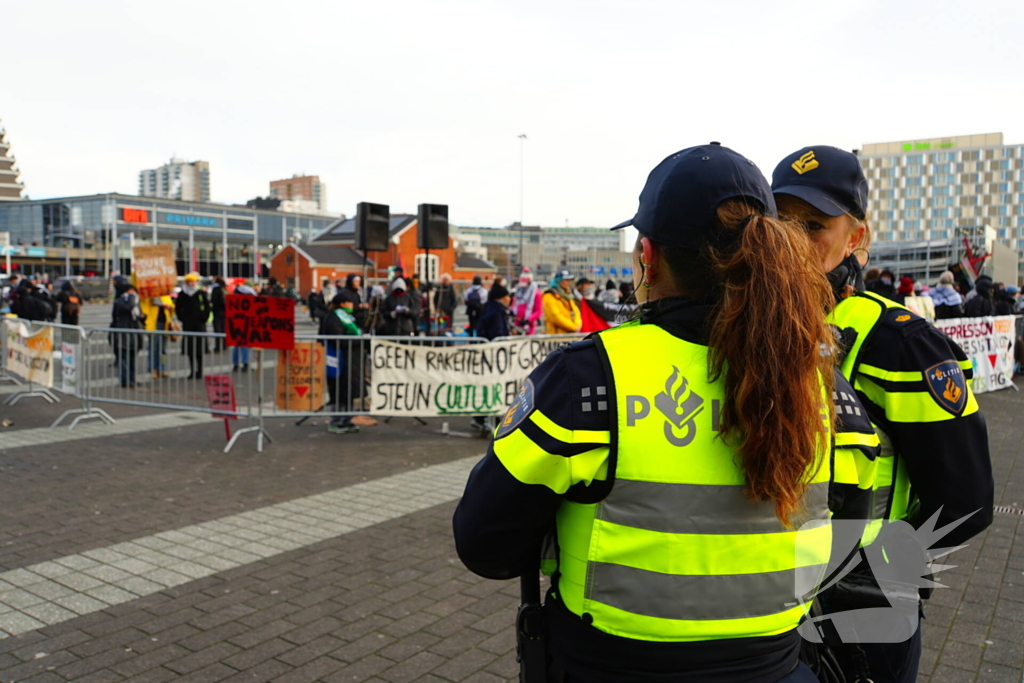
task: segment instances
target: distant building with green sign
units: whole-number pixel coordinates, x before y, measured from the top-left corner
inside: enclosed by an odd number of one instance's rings
[[[1024,280],[1024,144],[1005,145],[1001,133],[985,134],[866,144],[858,153],[870,186],[869,203],[869,221],[873,229],[873,240],[880,245],[933,242],[945,244],[957,238],[964,230],[989,226],[995,231],[996,239],[1016,252],[1018,262],[1017,285]]]

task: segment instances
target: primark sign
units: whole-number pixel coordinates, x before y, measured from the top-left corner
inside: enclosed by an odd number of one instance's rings
[[[160,222],[169,225],[199,228],[209,228],[220,229],[222,220],[221,218],[193,214],[164,212],[160,214],[161,218]]]

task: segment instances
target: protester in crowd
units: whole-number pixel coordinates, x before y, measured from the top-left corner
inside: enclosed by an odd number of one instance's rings
[[[147,335],[149,339],[148,362],[148,369],[154,379],[170,377],[166,371],[165,362],[167,334],[161,333],[168,328],[174,316],[174,302],[170,296],[159,296],[140,299],[139,306],[143,322],[143,328],[152,333]]]
[[[437,330],[440,334],[451,329],[455,310],[457,306],[458,298],[450,274],[445,273],[441,275],[440,283],[433,292],[433,309],[438,318]]]
[[[1005,292],[1009,295],[1013,314],[1017,314],[1021,312],[1020,302],[1018,296],[1021,292],[1020,288],[1012,285],[1007,285]]]
[[[867,291],[874,291],[873,287],[877,287],[877,284],[881,276],[882,270],[876,266],[863,272],[862,279],[863,279],[864,287]]]
[[[899,285],[895,296],[893,300],[901,305],[905,304],[906,298],[914,296],[914,280],[910,277],[904,276],[899,279]]]
[[[50,314],[46,319],[47,322],[55,322],[57,318],[60,308],[59,303],[56,299],[56,294],[54,290],[54,282],[47,280],[38,287],[40,293],[48,303],[50,308]]]
[[[874,500],[865,542],[869,556],[910,549],[897,543],[874,544],[884,528],[899,528],[884,522],[901,520],[918,529],[950,526],[937,545],[957,546],[984,530],[992,521],[993,483],[986,424],[971,390],[972,364],[960,347],[926,320],[876,293],[859,291],[861,262],[856,254],[871,242],[866,210],[870,191],[858,157],[835,147],[817,146],[796,151],[780,161],[773,175],[773,186],[780,213],[801,223],[818,249],[821,270],[833,286],[833,301],[829,321],[834,325],[838,342],[835,355],[845,378],[851,383],[886,446],[886,457],[877,459],[871,488]],[[912,592],[899,613],[914,625],[903,642],[871,642],[875,633],[857,633],[859,641],[832,647],[843,672],[855,672],[860,679],[883,683],[914,683],[921,656],[921,630],[916,623],[923,607]],[[866,563],[861,563],[820,600],[827,614],[890,606]],[[880,280],[892,282],[892,272],[882,271]]]
[[[209,294],[212,313],[213,331],[219,335],[225,335],[225,324],[226,306],[227,284],[224,278],[220,276],[216,276]],[[217,353],[226,348],[226,341],[223,336],[218,336],[214,342],[214,352]]]
[[[343,289],[348,293],[353,305],[351,313],[361,331],[365,331],[367,328],[369,309],[370,306],[366,292],[363,286],[362,276],[358,274],[349,274],[346,278]]]
[[[975,295],[967,299],[964,308],[964,313],[965,317],[982,317],[994,315],[995,310],[995,304],[993,296],[993,282],[992,278],[986,275],[982,275],[977,279],[974,289]]]
[[[322,286],[322,290],[311,289],[307,296],[307,307],[312,321],[318,324],[327,312],[327,307],[325,295],[325,291],[327,287],[326,281]]]
[[[385,323],[385,334],[393,336],[414,336],[416,332],[421,310],[421,295],[417,292],[406,292],[406,282],[402,279],[396,279],[391,282],[390,292],[382,304],[381,313]]]
[[[175,300],[175,308],[176,314],[180,321],[184,332],[206,332],[206,322],[210,315],[211,309],[207,293],[199,286],[200,275],[194,271],[185,275],[182,287]],[[183,354],[188,356],[189,360],[190,372],[188,379],[199,379],[203,377],[204,338],[200,336],[183,335],[182,340]]]
[[[578,301],[589,300],[593,299],[595,295],[596,283],[588,278],[586,277],[581,277],[576,281],[575,292],[575,297]]]
[[[796,568],[829,556],[829,536],[822,534],[793,553],[796,531],[804,523],[827,529],[833,409],[821,400],[833,390],[831,359],[820,351],[832,342],[823,314],[830,293],[823,277],[812,272],[809,239],[777,220],[768,184],[752,163],[718,144],[673,154],[651,173],[633,224],[640,233],[633,250],[634,277],[643,312],[639,320],[555,351],[533,373],[497,429],[488,453],[472,472],[453,519],[457,553],[469,570],[490,579],[535,579],[541,561],[552,582],[544,604],[549,680],[648,683],[674,681],[745,681],[793,683],[818,680],[799,660],[804,607],[793,597]]]
[[[466,307],[467,315],[469,320],[468,327],[468,331],[471,336],[475,335],[477,324],[480,316],[483,311],[488,294],[488,290],[483,287],[481,276],[475,275],[472,284],[467,288],[463,294],[463,301]]]
[[[140,333],[120,332],[113,332],[113,339],[114,349],[120,371],[120,387],[125,388],[136,388],[136,362],[142,339]],[[143,322],[144,318],[139,305],[139,297],[134,285],[127,283],[122,287],[122,293],[115,298],[113,306],[113,322],[112,327],[118,330],[138,330]]]
[[[52,320],[55,314],[55,304],[36,284],[32,278],[26,277],[20,281],[17,293],[17,312],[19,317],[27,320],[44,322]]]
[[[573,289],[573,275],[569,270],[563,269],[558,272],[552,280],[551,285],[543,294],[542,302],[545,325],[546,334],[568,334],[580,332],[582,325],[582,316]]]
[[[507,288],[508,286],[507,281],[505,276],[500,274],[496,274],[492,282],[491,286],[499,285]]]
[[[524,268],[518,284],[515,289],[515,293],[512,306],[516,326],[526,335],[535,335],[543,311],[542,292],[540,288],[534,281],[533,275],[529,268]]]
[[[619,303],[621,299],[621,293],[618,289],[613,281],[609,279],[606,283],[604,290],[597,295],[598,300],[605,303]]]
[[[370,306],[368,320],[368,333],[373,334],[385,334],[385,321],[382,315],[382,309],[383,303],[387,295],[387,287],[384,283],[378,282],[370,287]]]
[[[508,289],[501,285],[494,285],[488,293],[488,301],[479,320],[477,327],[477,336],[490,340],[511,335],[511,313],[510,308],[512,297]],[[472,428],[482,432],[486,431],[486,418],[482,416],[475,416],[472,420]]]
[[[895,285],[896,279],[892,271],[886,269],[881,271],[877,280],[875,280],[873,286],[866,290],[896,302],[897,293]]]
[[[12,274],[8,279],[8,284],[4,286],[2,293],[3,304],[0,304],[0,308],[6,307],[8,312],[17,316],[17,307],[16,300],[20,277],[16,274]]]
[[[628,281],[624,281],[620,283],[619,288],[621,295],[620,302],[625,303],[629,303],[634,294],[632,283]]]
[[[82,300],[81,294],[75,288],[73,284],[70,280],[65,280],[55,298],[60,307],[60,316],[61,324],[77,326],[79,322]]]
[[[1008,290],[1003,283],[996,283],[996,287],[994,293],[994,315],[1013,315],[1016,311],[1015,302],[1012,295]]]
[[[400,266],[394,266],[391,271],[392,274],[391,279],[388,284],[390,284],[399,279],[405,279],[404,267]],[[414,277],[418,278],[418,276],[414,276]]]
[[[937,320],[963,317],[963,300],[960,294],[954,287],[954,274],[950,271],[945,271],[939,275],[938,285],[926,294],[932,298]]]
[[[249,368],[250,352],[249,347],[234,346],[232,349],[232,372],[237,372],[241,369],[242,372],[248,372]],[[246,281],[235,288],[235,294],[247,296],[256,296],[257,292],[250,282]]]
[[[335,412],[359,410],[361,406],[354,406],[354,399],[362,399],[362,362],[354,362],[360,355],[359,349],[350,340],[321,339],[320,343],[326,346],[326,375],[330,399]],[[318,334],[325,337],[358,336],[362,333],[353,314],[359,298],[346,288],[342,288],[329,305],[328,313],[320,323]],[[333,416],[327,425],[330,432],[341,434],[358,432],[360,428],[352,423],[352,416]]]
[[[260,295],[265,296],[270,296],[281,297],[285,295],[283,289],[280,285],[275,277],[270,277],[268,280],[266,285],[260,290]]]

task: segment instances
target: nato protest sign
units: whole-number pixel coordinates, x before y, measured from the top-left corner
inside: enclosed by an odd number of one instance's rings
[[[235,294],[228,294],[225,298],[225,329],[227,346],[247,347],[286,350],[294,349],[295,325],[295,300],[289,297],[258,296]]]
[[[133,249],[133,259],[132,266],[136,281],[136,287],[141,298],[149,298],[171,294],[177,283],[177,271],[174,250],[172,244],[137,245]]]
[[[7,355],[5,369],[14,375],[30,382],[48,388],[53,387],[53,327],[42,327],[34,332],[30,332],[27,326],[23,323],[8,319],[3,321]]]
[[[554,350],[572,339],[523,338],[485,343],[448,346],[431,346],[374,340],[371,347],[372,376],[371,395],[371,414],[412,416],[483,415],[502,413],[512,403],[529,374]]]
[[[972,363],[974,376],[971,387],[973,392],[977,394],[1008,388],[1012,385],[1014,362],[1015,316],[988,317],[948,319],[935,321],[934,325],[959,345]]]
[[[297,342],[292,350],[280,352],[276,371],[276,381],[277,385],[276,400],[277,407],[283,410],[304,411],[308,412],[320,410],[323,406],[324,389],[326,370],[326,354],[323,346],[316,342]]]

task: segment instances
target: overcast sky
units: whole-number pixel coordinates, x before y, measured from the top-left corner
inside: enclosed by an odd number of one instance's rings
[[[1008,142],[1024,142],[1023,1],[876,0],[710,0],[320,1],[289,2],[40,0],[5,4],[0,111],[31,198],[137,191],[139,170],[159,166],[173,155],[210,161],[213,200],[235,204],[268,192],[268,181],[300,173],[318,174],[327,184],[330,210],[352,214],[358,201],[389,203],[393,212],[414,212],[418,202],[447,203],[453,224],[500,226],[519,220],[520,133],[526,133],[524,217],[526,225],[610,226],[632,215],[646,175],[663,157],[682,148],[716,139],[753,159],[767,176],[780,157],[806,144],[830,144],[849,149],[871,142],[1002,131]]]

